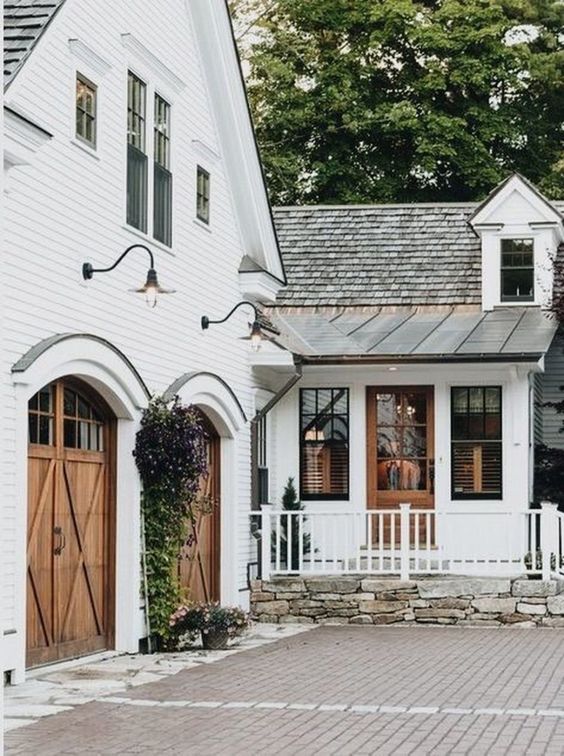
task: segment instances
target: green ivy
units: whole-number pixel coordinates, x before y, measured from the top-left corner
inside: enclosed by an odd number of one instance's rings
[[[142,502],[145,530],[145,549],[148,584],[148,606],[151,631],[166,642],[169,635],[169,619],[181,600],[178,572],[178,557],[186,523],[190,515],[190,507],[198,498],[201,476],[207,472],[206,437],[198,412],[195,408],[182,405],[176,397],[171,404],[158,397],[152,399],[142,418],[141,427],[137,434],[134,454],[144,487]]]

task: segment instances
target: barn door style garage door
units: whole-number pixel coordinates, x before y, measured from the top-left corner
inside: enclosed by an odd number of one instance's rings
[[[179,579],[182,590],[188,600],[199,601],[220,601],[220,518],[221,514],[220,495],[220,463],[221,441],[219,434],[209,419],[202,414],[202,421],[207,434],[207,458],[208,472],[201,478],[199,499],[192,508],[192,513],[186,524],[186,535],[178,561]]]
[[[115,452],[115,420],[101,399],[80,382],[69,378],[49,384],[29,401],[27,594],[27,663],[29,667],[108,649],[113,643],[113,565],[114,523],[113,463]]]

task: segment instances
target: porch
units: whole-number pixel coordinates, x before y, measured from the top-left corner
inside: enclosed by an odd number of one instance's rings
[[[260,543],[260,577],[265,581],[275,576],[356,575],[398,576],[403,582],[421,576],[446,575],[469,575],[492,577],[526,577],[544,580],[564,579],[564,513],[558,511],[555,504],[544,502],[539,509],[520,511],[433,510],[413,508],[410,503],[401,503],[397,509],[355,510],[340,507],[294,511],[276,509],[271,505],[262,505],[261,513],[253,512],[251,518]]]

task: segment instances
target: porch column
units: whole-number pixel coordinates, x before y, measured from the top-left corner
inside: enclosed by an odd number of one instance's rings
[[[400,544],[400,578],[403,582],[409,580],[410,544],[410,503],[399,503],[400,513],[400,533],[401,537]]]
[[[541,530],[540,539],[542,559],[542,579],[546,581],[551,579],[551,571],[552,554],[556,555],[558,550],[556,541],[558,532],[557,511],[557,504],[550,502],[541,502]]]
[[[271,512],[273,504],[261,504],[261,577],[262,581],[270,579],[271,561],[272,535]]]

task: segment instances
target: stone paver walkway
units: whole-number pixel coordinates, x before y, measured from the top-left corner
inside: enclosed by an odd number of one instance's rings
[[[559,630],[348,627],[323,627],[231,656],[211,665],[201,665],[55,715],[6,735],[6,754],[157,754],[448,754],[562,754],[564,750],[564,636]]]

